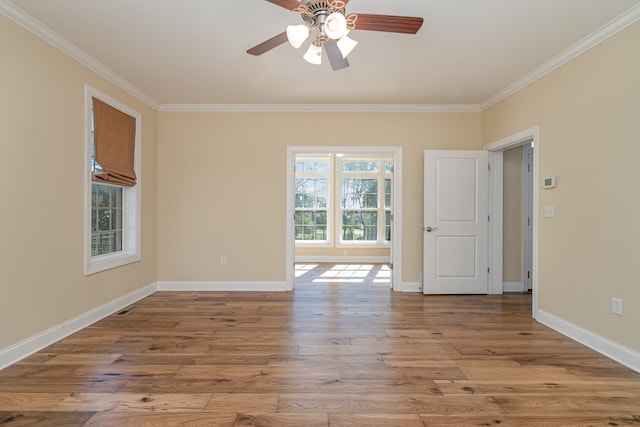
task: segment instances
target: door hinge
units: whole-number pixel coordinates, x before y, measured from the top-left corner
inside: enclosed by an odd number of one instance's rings
[[[487,267],[487,273],[490,274],[490,267]]]
[[[488,215],[488,222],[490,222],[490,215]]]
[[[527,278],[530,279],[531,277],[531,273],[529,270],[527,273]]]
[[[491,171],[491,165],[492,164],[488,163],[488,170]]]

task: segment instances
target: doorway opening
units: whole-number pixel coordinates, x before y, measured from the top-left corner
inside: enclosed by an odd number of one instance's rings
[[[332,263],[338,266],[384,264],[390,269],[388,286],[394,289],[401,283],[402,195],[402,147],[288,147],[287,161],[286,234],[286,277],[287,289],[294,290],[296,278],[302,275],[301,265]]]
[[[533,148],[530,142],[523,145],[505,150],[503,157],[503,244],[504,248],[503,269],[503,292],[530,292],[532,288],[532,274],[533,198]]]
[[[492,220],[490,224],[489,252],[490,256],[490,293],[501,294],[504,286],[503,277],[504,250],[503,243],[503,199],[504,195],[503,182],[503,165],[504,152],[512,148],[519,147],[530,144],[533,151],[532,155],[531,192],[531,225],[530,229],[531,265],[529,272],[530,283],[532,295],[532,317],[537,319],[538,311],[538,285],[539,253],[538,235],[539,225],[539,174],[540,132],[539,127],[535,126],[486,145],[484,149],[490,152],[490,162],[492,171],[490,189],[490,207],[492,214]]]

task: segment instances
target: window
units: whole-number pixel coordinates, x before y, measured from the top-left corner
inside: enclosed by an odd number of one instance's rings
[[[333,155],[306,155],[298,154],[294,164],[295,179],[295,212],[294,217],[296,246],[332,246],[335,241],[337,246],[356,246],[383,247],[389,244],[391,239],[392,165],[392,160],[388,157]],[[336,226],[331,225],[334,218]]]
[[[331,167],[329,158],[297,158],[295,164],[295,212],[294,217],[296,241],[302,243],[327,245],[331,240],[329,235],[330,183],[330,173]]]
[[[85,176],[86,199],[85,228],[85,274],[91,274],[140,260],[139,245],[140,213],[140,187],[139,172],[140,166],[141,115],[128,107],[90,87],[85,86],[85,107],[87,168]]]
[[[339,241],[341,245],[353,244],[384,245],[390,243],[391,215],[391,160],[382,158],[351,158],[346,155],[338,159],[338,177],[340,184],[340,215],[340,237]]]

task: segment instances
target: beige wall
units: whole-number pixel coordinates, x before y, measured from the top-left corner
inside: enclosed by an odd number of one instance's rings
[[[522,282],[523,278],[522,269],[523,244],[522,237],[522,158],[523,154],[522,147],[518,147],[504,152],[503,161],[503,282]]]
[[[318,123],[329,123],[342,135],[335,145],[354,146],[403,146],[403,282],[418,282],[422,268],[422,191],[423,150],[428,149],[481,149],[481,113],[293,113],[166,113],[160,113],[158,162],[159,174],[158,210],[159,214],[158,281],[285,281],[285,230],[286,168],[287,146],[327,146],[324,133],[315,132]],[[224,268],[218,264],[221,255],[228,255],[229,265]]]
[[[640,352],[640,285],[636,267],[640,258],[640,226],[640,199],[637,188],[640,177],[639,121],[640,117],[640,23],[636,23],[514,95],[484,112],[483,116],[485,144],[535,125],[540,125],[539,164],[541,176],[558,175],[557,189],[540,191],[540,232],[539,309]],[[624,317],[611,314],[611,296],[624,299]],[[543,205],[555,205],[556,218],[542,218]]]
[[[156,147],[157,113],[79,64],[64,54],[0,15],[0,191],[2,195],[0,233],[0,349],[7,347],[155,281],[156,269]],[[86,277],[83,275],[84,149],[84,86],[85,82],[141,112],[143,116],[142,169],[142,262]]]

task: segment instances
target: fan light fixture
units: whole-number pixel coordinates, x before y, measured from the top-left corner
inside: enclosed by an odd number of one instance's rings
[[[303,57],[306,61],[312,64],[316,65],[320,65],[322,62],[322,48],[321,44],[316,41],[314,41],[309,48]]]
[[[344,36],[348,33],[346,18],[342,13],[338,12],[334,12],[329,15],[326,19],[324,23],[324,31],[327,36],[331,39],[337,40]]]
[[[343,57],[343,58],[347,59],[346,58],[356,46],[358,42],[350,38],[345,34],[345,35],[340,38],[337,42],[337,45]]]
[[[298,25],[289,25],[286,32],[289,43],[296,49],[300,48],[304,41],[309,37],[310,31],[309,27],[303,24]]]
[[[349,67],[349,63],[346,58],[358,43],[346,35],[352,30],[380,31],[407,34],[417,34],[424,21],[422,17],[372,14],[346,14],[345,9],[350,0],[265,0],[268,2],[288,10],[299,13],[305,24],[299,25],[290,25],[282,32],[247,50],[247,54],[259,56],[289,41],[294,48],[299,49],[309,37],[312,31],[316,33],[312,39],[311,45],[302,57],[312,64],[321,64],[324,52],[332,69],[336,71]]]
[[[295,48],[299,48],[309,36],[312,30],[317,30],[316,37],[303,57],[309,63],[319,66],[322,62],[322,54],[324,42],[330,41],[338,47],[339,54],[342,58],[338,60],[331,52],[327,51],[332,66],[337,65],[338,69],[348,65],[346,58],[358,43],[347,36],[351,29],[355,29],[356,15],[345,16],[344,10],[347,2],[340,0],[301,0],[301,4],[294,10],[300,13],[306,24],[288,26],[286,33],[289,43]]]

